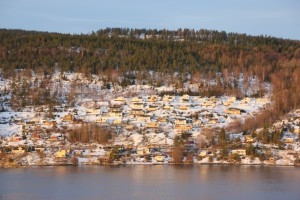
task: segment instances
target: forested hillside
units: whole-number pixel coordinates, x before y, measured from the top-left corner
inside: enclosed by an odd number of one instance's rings
[[[245,81],[254,76],[262,82],[270,82],[272,86],[273,99],[275,103],[273,113],[285,113],[294,108],[299,108],[300,104],[300,41],[281,39],[265,36],[250,36],[243,34],[229,33],[205,30],[194,31],[196,30],[181,29],[174,31],[158,30],[108,28],[86,35],[76,35],[18,30],[0,30],[0,64],[3,78],[12,78],[15,74],[15,69],[32,70],[36,73],[51,74],[56,68],[62,71],[81,72],[87,75],[95,74],[108,76],[110,81],[117,76],[125,78],[122,84],[126,87],[126,77],[132,77],[139,81],[148,79],[148,71],[154,71],[164,76],[176,73],[182,78],[175,81],[183,83],[187,81],[197,82],[202,78],[213,80],[220,78],[222,91],[229,87],[235,87],[230,84],[226,84],[232,76],[236,81],[242,73]],[[187,80],[185,74],[190,74],[191,78]]]

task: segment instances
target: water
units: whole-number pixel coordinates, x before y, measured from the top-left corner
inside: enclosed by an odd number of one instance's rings
[[[133,199],[154,200],[166,199],[185,200],[193,199],[214,200],[248,200],[253,199],[272,200],[281,199],[288,200],[300,200],[300,168],[290,167],[272,167],[250,166],[215,166],[204,165],[200,166],[142,166],[108,167],[95,166],[89,167],[40,167],[9,169],[0,169],[0,199],[15,200],[19,199],[24,200],[52,200],[101,199],[105,200],[116,199],[129,200]]]

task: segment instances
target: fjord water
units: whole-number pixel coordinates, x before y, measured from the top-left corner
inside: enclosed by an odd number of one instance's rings
[[[98,166],[84,167],[39,167],[8,169],[0,169],[0,199],[11,200],[19,199],[26,200],[34,200],[47,199],[51,200],[102,199],[108,200],[113,199],[121,199],[127,200],[131,199],[156,200],[164,199],[187,200],[192,199],[215,200],[222,199],[227,200],[248,200],[260,199],[285,200],[300,199],[300,168],[292,167],[273,167],[251,166],[212,166],[208,165],[196,166],[169,166],[158,165],[154,166],[140,165],[139,166],[105,167]]]

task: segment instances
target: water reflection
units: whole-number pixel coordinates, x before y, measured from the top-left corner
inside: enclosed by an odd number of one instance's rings
[[[260,199],[299,199],[300,193],[298,187],[300,183],[300,169],[292,167],[272,167],[250,166],[214,166],[210,165],[192,166],[170,166],[160,165],[156,166],[148,165],[143,166],[109,167],[94,166],[86,167],[44,167],[9,169],[4,169],[0,170],[0,199],[22,199],[26,200],[45,199],[61,199],[65,200],[76,199],[152,199],[173,199],[178,200],[187,199],[203,199],[207,200],[222,199],[243,199],[247,200]]]

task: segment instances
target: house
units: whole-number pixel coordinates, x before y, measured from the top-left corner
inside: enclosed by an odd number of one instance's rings
[[[41,138],[39,137],[41,136],[37,133],[33,133],[31,136],[32,141],[33,140]]]
[[[113,124],[121,124],[122,122],[122,118],[115,118],[113,122]]]
[[[165,117],[160,117],[156,120],[159,122],[167,122],[167,118]]]
[[[243,140],[247,143],[253,143],[254,141],[254,140],[251,136],[247,135],[243,138],[246,138]]]
[[[154,157],[155,161],[158,162],[164,162],[164,159],[165,157],[161,155],[158,155]]]
[[[219,122],[218,119],[214,118],[210,119],[209,118],[208,124],[217,124]]]
[[[185,125],[186,123],[186,118],[180,117],[179,117],[175,119],[174,124],[177,125]]]
[[[222,101],[222,104],[225,106],[230,106],[236,101],[236,97],[231,97],[227,98],[227,99]]]
[[[35,125],[35,121],[31,120],[33,121],[26,121],[25,126],[34,126]]]
[[[57,158],[66,158],[66,150],[61,150],[57,152],[55,156]]]
[[[138,102],[142,101],[142,99],[137,97],[133,97],[130,101],[131,102]]]
[[[190,125],[184,125],[178,124],[180,125],[175,125],[175,129],[182,131],[188,131],[192,130],[192,126]]]
[[[190,99],[189,95],[186,94],[184,95],[180,98],[179,102],[189,102],[189,97]]]
[[[68,114],[64,116],[62,121],[65,122],[73,122],[75,118],[72,114],[68,113],[70,114]]]
[[[122,117],[122,112],[120,111],[115,111],[113,112],[109,112],[109,116],[112,117]]]
[[[13,141],[21,141],[22,139],[23,138],[19,136],[15,136],[10,139]]]
[[[299,126],[295,126],[293,127],[294,131],[295,134],[299,134],[300,130],[299,132]]]
[[[114,99],[114,101],[121,102],[123,103],[127,101],[126,100],[124,97],[118,97]]]
[[[187,105],[179,105],[177,109],[182,110],[188,110],[189,108],[189,106]]]
[[[100,118],[96,120],[96,122],[101,123],[106,123],[107,121],[107,117],[103,116],[100,117]]]
[[[45,150],[45,148],[43,147],[35,147],[35,151],[43,153]]]
[[[156,102],[158,98],[156,95],[151,95],[148,99],[149,102]]]
[[[246,104],[250,102],[251,99],[248,97],[247,97],[241,100],[242,105],[243,104]]]
[[[53,133],[52,135],[51,133],[49,140],[54,141],[62,140],[62,135],[58,133]]]
[[[131,115],[145,115],[145,111],[142,109],[132,109],[131,111]]]
[[[208,150],[202,150],[201,152],[200,150],[199,156],[202,157],[210,157],[214,156],[213,152]]]
[[[17,147],[19,148],[14,148],[11,152],[11,153],[16,154],[21,154],[25,153],[25,150],[21,147]]]
[[[134,126],[132,125],[129,125],[125,126],[125,129],[128,130],[133,130],[134,128]]]
[[[257,98],[256,101],[258,103],[266,103],[270,101],[266,98]]]
[[[87,113],[94,115],[100,114],[100,109],[89,109],[88,108]]]
[[[156,105],[149,105],[149,108],[148,106],[147,111],[154,111],[158,110],[158,106]]]
[[[57,122],[56,121],[52,121],[46,120],[42,123],[46,126],[56,126],[57,124]]]
[[[287,137],[286,140],[285,138],[283,142],[286,143],[294,143],[294,138],[292,137]]]
[[[144,121],[146,122],[151,120],[150,117],[150,115],[141,115],[137,117],[137,121],[141,121],[139,122]]]
[[[150,153],[150,149],[147,147],[138,147],[136,150],[137,154],[140,155],[149,155]]]
[[[173,101],[175,97],[174,96],[164,95],[163,100],[163,102],[169,102]]]
[[[230,108],[226,110],[224,110],[224,113],[229,114],[235,114],[240,115],[241,114],[241,110],[236,108]]]
[[[158,126],[157,122],[151,122],[147,124],[146,127],[149,128],[157,128]]]
[[[164,105],[163,108],[163,110],[170,110],[170,106],[168,105]]]
[[[114,105],[110,107],[109,110],[111,112],[121,112],[121,105]]]
[[[231,153],[232,154],[236,154],[240,156],[246,156],[246,150],[244,149],[234,149],[236,150],[232,150]]]
[[[132,104],[131,107],[133,109],[143,109],[144,107],[144,103],[140,102],[136,102]]]
[[[216,105],[216,103],[214,102],[209,101],[205,101],[199,105],[202,105],[200,106],[209,107],[210,106],[215,107]]]
[[[193,127],[200,127],[202,124],[201,120],[197,120],[192,123],[193,125]]]

